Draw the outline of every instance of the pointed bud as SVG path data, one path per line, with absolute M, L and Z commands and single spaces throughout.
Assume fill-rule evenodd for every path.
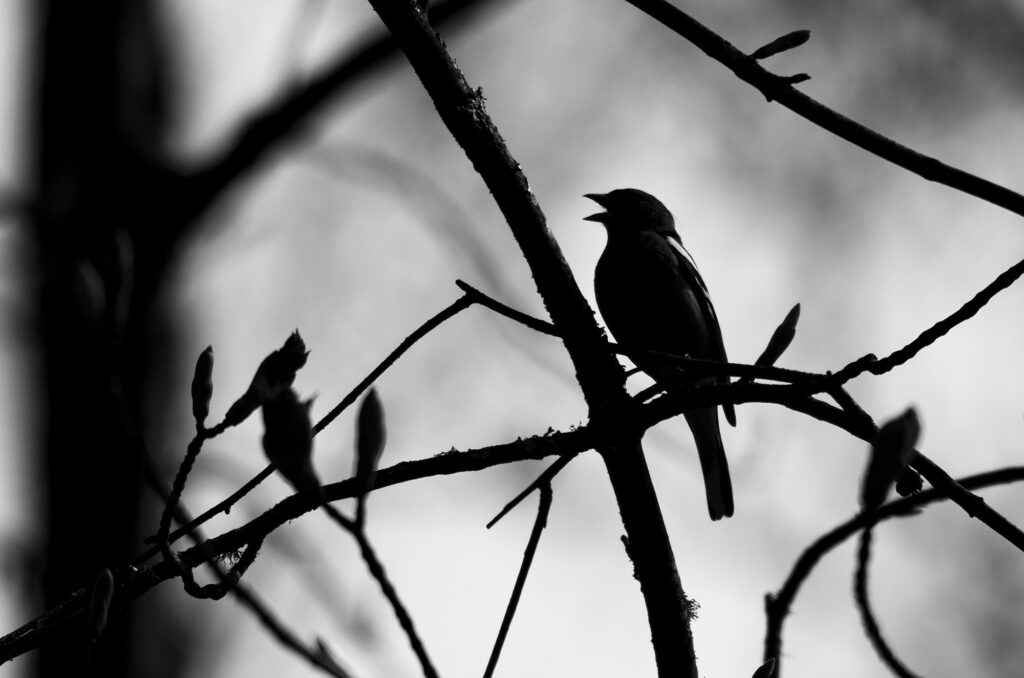
M 267 458 L 299 493 L 322 493 L 320 483 L 312 464 L 313 435 L 310 410 L 313 400 L 300 401 L 294 390 L 287 388 L 264 402 L 262 408 L 265 431 L 262 442 Z
M 305 347 L 304 342 L 296 329 L 289 337 L 281 348 L 272 352 L 262 361 L 245 393 L 231 405 L 225 417 L 225 424 L 232 426 L 242 422 L 266 401 L 286 389 L 290 388 L 293 383 L 298 369 L 305 365 L 309 353 Z
M 214 356 L 212 346 L 208 346 L 200 355 L 197 361 L 191 386 L 192 408 L 197 427 L 201 427 L 209 414 L 209 408 L 212 397 L 213 389 L 212 375 L 214 360 Z
M 113 575 L 109 568 L 104 568 L 96 578 L 93 584 L 86 616 L 86 627 L 88 636 L 91 641 L 98 639 L 107 624 L 109 614 L 109 610 L 115 587 Z
M 766 348 L 756 361 L 755 365 L 766 366 L 772 366 L 789 346 L 794 338 L 801 308 L 798 302 L 790 311 L 774 332 Z
M 370 488 L 372 477 L 375 473 L 386 442 L 386 429 L 382 404 L 377 394 L 376 389 L 371 387 L 362 401 L 357 418 L 356 445 L 356 477 L 362 493 Z
M 296 329 L 288 338 L 283 346 L 266 357 L 257 370 L 257 376 L 262 376 L 268 388 L 275 391 L 289 387 L 293 384 L 297 371 L 305 365 L 309 354 L 300 335 Z
M 770 678 L 774 675 L 775 663 L 775 658 L 770 658 L 762 664 L 755 672 L 751 678 Z
M 911 407 L 898 417 L 885 423 L 878 432 L 871 453 L 868 466 L 863 479 L 860 499 L 863 511 L 869 511 L 881 506 L 884 502 L 893 484 L 902 473 L 914 455 L 914 448 L 920 434 L 920 423 L 916 411 Z
M 804 44 L 810 39 L 811 32 L 805 29 L 791 32 L 776 39 L 754 51 L 750 56 L 754 59 L 759 60 L 767 58 L 785 51 L 791 50 Z

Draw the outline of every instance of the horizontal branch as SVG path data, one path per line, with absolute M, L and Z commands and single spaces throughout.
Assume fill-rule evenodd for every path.
M 521 439 L 510 443 L 465 451 L 452 450 L 430 458 L 405 462 L 378 471 L 374 490 L 420 479 L 482 470 L 505 464 L 581 452 L 593 447 L 593 436 L 586 428 Z M 258 541 L 282 525 L 320 507 L 319 498 L 292 495 L 246 524 L 177 554 L 181 564 L 191 568 L 236 552 L 252 542 Z M 88 591 L 81 589 L 71 594 L 65 602 L 52 608 L 18 629 L 0 638 L 0 665 L 78 628 L 88 602 Z M 173 562 L 161 561 L 150 568 L 128 567 L 115 572 L 116 589 L 112 604 L 114 610 L 122 608 L 164 581 L 180 576 Z M 351 478 L 324 486 L 326 500 L 331 502 L 353 497 L 365 488 L 355 479 Z

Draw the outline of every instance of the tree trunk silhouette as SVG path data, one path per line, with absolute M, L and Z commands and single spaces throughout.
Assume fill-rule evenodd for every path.
M 165 87 L 153 3 L 141 0 L 112 0 L 86 4 L 65 0 L 48 0 L 38 13 L 38 79 L 35 114 L 34 167 L 38 209 L 33 216 L 38 258 L 38 333 L 44 380 L 42 384 L 45 532 L 43 592 L 47 608 L 66 598 L 75 588 L 88 587 L 103 567 L 123 567 L 137 547 L 142 476 L 141 439 L 142 404 L 147 385 L 148 333 L 154 309 L 154 297 L 167 263 L 170 244 L 165 189 L 173 182 L 157 161 L 165 125 Z M 86 675 L 129 676 L 133 628 L 131 613 L 114 616 L 86 671 Z M 86 661 L 85 641 L 78 638 L 42 649 L 39 667 L 40 676 L 80 676 Z

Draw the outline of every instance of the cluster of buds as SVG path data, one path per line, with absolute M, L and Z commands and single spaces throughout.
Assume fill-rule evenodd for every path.
M 289 337 L 281 348 L 271 353 L 262 361 L 245 393 L 229 407 L 224 421 L 225 425 L 234 426 L 244 420 L 263 404 L 279 396 L 285 391 L 289 390 L 295 379 L 297 370 L 305 365 L 309 353 L 299 333 L 295 331 Z
M 312 464 L 313 434 L 310 413 L 313 398 L 302 401 L 291 387 L 276 392 L 262 403 L 262 410 L 265 432 L 262 440 L 265 453 L 271 463 L 299 493 L 323 495 L 322 487 Z
M 302 400 L 292 387 L 298 370 L 305 365 L 309 354 L 299 333 L 295 330 L 281 347 L 269 354 L 259 365 L 246 391 L 229 408 L 222 423 L 214 429 L 204 429 L 204 423 L 209 413 L 212 392 L 213 348 L 208 346 L 198 358 L 192 385 L 192 404 L 197 428 L 212 436 L 227 427 L 238 425 L 258 409 L 262 411 L 264 430 L 262 441 L 265 454 L 271 463 L 299 493 L 318 496 L 323 502 L 323 489 L 312 463 L 313 427 L 310 412 L 314 398 Z M 359 485 L 359 514 L 363 514 L 365 494 L 372 488 L 377 465 L 384 448 L 386 436 L 382 406 L 375 390 L 371 388 L 361 404 L 357 422 L 355 474 Z

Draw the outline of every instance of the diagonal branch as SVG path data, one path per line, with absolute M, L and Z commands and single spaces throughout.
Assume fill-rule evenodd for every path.
M 640 442 L 640 432 L 616 430 L 615 423 L 633 408 L 625 390 L 625 374 L 608 345 L 549 229 L 519 164 L 515 161 L 486 111 L 482 93 L 470 87 L 417 3 L 406 0 L 369 0 L 372 6 L 403 48 L 412 67 L 432 99 L 440 117 L 473 164 L 493 196 L 521 250 L 543 302 L 567 349 L 592 420 L 609 424 L 596 449 L 605 463 L 630 545 L 629 551 L 646 605 L 659 676 L 698 676 L 690 623 L 691 609 L 683 592 L 664 522 Z
M 540 499 L 536 519 L 524 553 L 520 569 L 504 616 L 484 674 L 484 678 L 491 678 L 497 665 L 498 660 L 518 605 L 542 533 L 546 525 L 552 501 L 552 490 L 550 484 L 545 483 L 540 488 Z
M 922 350 L 942 337 L 958 325 L 973 317 L 994 297 L 1018 280 L 1024 273 L 1024 260 L 1021 260 L 1006 270 L 953 313 L 937 322 L 925 330 L 911 342 L 882 359 L 876 359 L 872 354 L 854 361 L 826 379 L 829 383 L 842 384 L 866 372 L 876 375 L 881 375 L 909 361 Z
M 312 665 L 335 678 L 351 678 L 350 674 L 320 648 L 315 650 L 306 646 L 293 630 L 288 627 L 264 602 L 255 591 L 243 582 L 239 581 L 231 588 L 231 592 L 239 602 L 250 610 L 268 632 L 284 647 L 291 650 L 308 661 Z M 146 482 L 166 505 L 170 505 L 170 493 L 161 483 L 149 457 L 146 456 Z M 175 504 L 173 511 L 174 519 L 184 526 L 194 521 L 180 502 Z M 230 575 L 217 560 L 209 560 L 207 565 L 221 582 L 225 582 Z M 187 530 L 190 538 L 195 545 L 205 541 L 205 536 L 198 527 L 193 527 Z
M 924 178 L 976 197 L 1020 215 L 1024 215 L 1024 196 L 1009 189 L 954 167 L 902 145 L 857 122 L 840 114 L 794 88 L 792 79 L 776 75 L 761 67 L 757 60 L 743 53 L 732 44 L 666 0 L 626 0 L 687 40 L 710 57 L 726 66 L 740 79 L 758 89 L 771 101 L 775 101 L 820 127 L 865 150 Z
M 328 103 L 371 75 L 374 69 L 399 54 L 398 45 L 387 32 L 382 31 L 373 35 L 303 85 L 301 89 L 291 93 L 257 113 L 238 131 L 236 142 L 221 155 L 189 177 L 190 191 L 189 198 L 194 213 L 201 212 L 240 177 L 255 167 L 267 157 L 300 134 L 305 123 Z M 430 15 L 439 25 L 452 25 L 456 20 L 465 21 L 493 0 L 446 0 L 431 8 Z
M 834 406 L 820 400 L 802 395 L 802 385 L 732 384 L 712 384 L 685 391 L 676 391 L 657 398 L 644 408 L 639 423 L 645 428 L 694 408 L 716 405 L 726 402 L 737 404 L 748 402 L 769 402 L 779 404 L 833 425 L 867 442 L 873 442 L 878 430 L 872 419 L 861 410 Z M 964 510 L 969 517 L 977 519 L 1024 553 L 1024 532 L 982 499 L 959 484 L 938 465 L 918 450 L 909 465 Z
M 362 557 L 371 575 L 377 583 L 389 603 L 419 662 L 425 678 L 438 678 L 439 674 L 430 659 L 424 644 L 406 607 L 402 601 L 367 536 L 362 523 L 348 518 L 330 504 L 324 503 L 323 508 L 334 522 L 349 533 L 357 542 Z
M 405 339 L 328 413 L 315 424 L 313 431 L 314 436 L 325 428 L 346 409 L 354 403 L 363 392 L 367 389 L 393 364 L 410 348 L 418 341 L 444 322 L 453 317 L 470 306 L 474 303 L 469 296 L 464 294 L 444 309 L 426 321 Z

